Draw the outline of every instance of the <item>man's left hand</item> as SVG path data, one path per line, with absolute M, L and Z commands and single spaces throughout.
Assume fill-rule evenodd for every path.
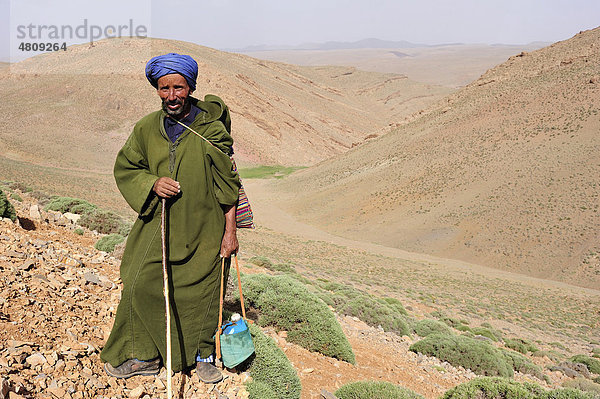
M 223 257 L 228 258 L 233 254 L 236 254 L 239 248 L 239 245 L 236 232 L 235 231 L 231 232 L 226 231 L 222 239 L 220 255 Z

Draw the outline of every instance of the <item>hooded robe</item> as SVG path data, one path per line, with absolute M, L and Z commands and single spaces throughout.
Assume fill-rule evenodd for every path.
M 117 186 L 128 203 L 138 214 L 128 238 L 120 269 L 123 288 L 112 331 L 100 358 L 116 367 L 129 359 L 150 360 L 159 356 L 166 361 L 166 323 L 163 291 L 160 198 L 151 190 L 158 177 L 166 176 L 180 182 L 181 192 L 175 197 L 167 200 L 167 253 L 171 301 L 171 333 L 173 370 L 178 371 L 195 364 L 196 354 L 206 358 L 214 352 L 214 334 L 217 327 L 221 263 L 219 253 L 225 226 L 225 218 L 221 205 L 233 205 L 237 202 L 240 181 L 227 154 L 231 155 L 233 141 L 229 133 L 230 127 L 229 111 L 220 98 L 208 95 L 204 102 L 191 98 L 192 103 L 202 110 L 190 126 L 222 151 L 215 148 L 187 129 L 174 143 L 168 138 L 164 128 L 165 112 L 161 110 L 147 115 L 136 124 L 132 133 L 117 156 L 114 171 Z

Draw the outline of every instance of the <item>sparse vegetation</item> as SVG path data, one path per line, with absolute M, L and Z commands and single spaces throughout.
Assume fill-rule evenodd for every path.
M 511 339 L 513 338 L 505 338 L 504 343 L 506 347 L 523 354 L 527 354 L 529 352 L 535 352 L 539 351 L 536 345 L 527 340 L 519 338 Z
M 556 348 L 566 351 L 567 349 L 562 343 L 558 342 L 554 341 L 556 342 L 551 342 L 548 344 Z
M 426 337 L 430 335 L 435 333 L 446 334 L 453 334 L 453 333 L 449 326 L 442 322 L 436 320 L 430 319 L 426 319 L 415 322 L 413 326 L 413 331 L 418 335 L 422 337 Z
M 480 399 L 582 399 L 593 399 L 594 395 L 573 389 L 558 389 L 548 391 L 536 384 L 528 383 L 521 383 L 511 379 L 496 377 L 480 377 L 459 385 L 447 391 L 444 395 L 442 399 L 471 399 L 475 398 Z
M 589 356 L 579 354 L 581 355 L 576 355 L 570 358 L 572 362 L 584 364 L 590 372 L 596 374 L 600 374 L 600 360 L 598 360 Z
M 494 399 L 498 398 L 515 399 L 532 399 L 541 397 L 543 394 L 543 389 L 536 385 L 528 383 L 520 383 L 511 379 L 495 377 L 480 377 L 459 385 L 451 389 L 444 394 L 443 399 L 470 399 L 474 398 L 483 399 Z
M 293 265 L 286 263 L 275 264 L 269 259 L 265 257 L 260 256 L 256 256 L 249 259 L 248 261 L 251 263 L 269 270 L 274 271 L 286 273 L 295 273 L 295 269 Z
M 112 212 L 98 209 L 94 209 L 93 211 L 84 214 L 79 221 L 79 224 L 91 230 L 95 230 L 103 234 L 115 234 L 128 235 L 131 225 L 118 215 Z
M 440 311 L 436 311 L 431 313 L 431 316 L 434 317 L 438 318 L 438 319 L 446 324 L 451 327 L 456 328 L 463 325 L 467 325 L 469 324 L 465 321 L 454 317 L 450 317 L 444 314 L 444 313 Z
M 280 399 L 280 395 L 279 397 L 268 384 L 262 381 L 256 380 L 251 380 L 246 386 L 246 390 L 248 391 L 250 399 Z
M 94 246 L 98 250 L 110 253 L 114 250 L 115 246 L 125 241 L 125 237 L 119 234 L 111 234 L 103 237 L 98 240 Z
M 21 192 L 22 193 L 27 193 L 32 192 L 32 188 L 29 186 L 23 183 L 14 181 L 6 181 L 1 183 L 11 190 L 17 190 Z
M 84 234 L 84 230 L 80 228 L 76 228 L 74 231 L 74 233 L 78 235 L 82 235 Z
M 360 381 L 346 384 L 341 387 L 335 392 L 335 396 L 341 399 L 423 399 L 423 396 L 420 395 L 411 390 L 388 382 L 374 381 Z
M 274 275 L 255 274 L 241 276 L 244 289 L 244 296 L 248 304 L 260 310 L 260 315 L 258 322 L 261 326 L 271 325 L 279 329 L 286 330 L 288 339 L 307 349 L 354 364 L 355 362 L 354 353 L 334 315 L 325 303 L 305 288 L 303 284 L 287 275 Z
M 282 166 L 276 165 L 278 166 L 260 166 L 248 168 L 243 168 L 239 169 L 239 174 L 242 179 L 256 179 L 277 178 L 281 178 L 290 174 L 297 170 L 304 168 L 302 167 L 290 167 Z
M 13 206 L 8 199 L 5 193 L 1 190 L 0 191 L 0 217 L 7 218 L 14 222 L 16 219 L 16 214 L 15 210 Z
M 295 268 L 292 264 L 284 263 L 280 263 L 276 264 L 273 264 L 270 269 L 270 270 L 278 272 L 286 273 L 290 273 L 292 274 L 296 272 Z
M 570 380 L 568 380 L 563 383 L 563 387 L 576 389 L 593 394 L 597 397 L 600 397 L 600 384 L 589 380 L 585 378 L 577 378 Z
M 267 336 L 257 327 L 251 324 L 249 326 L 255 347 L 255 356 L 253 357 L 249 366 L 249 372 L 253 379 L 247 386 L 248 391 L 251 399 L 296 399 L 300 398 L 301 386 L 300 381 L 295 370 L 283 352 L 271 338 Z
M 544 375 L 542 370 L 539 366 L 535 364 L 528 358 L 522 354 L 511 350 L 500 348 L 500 351 L 504 356 L 507 362 L 512 368 L 515 372 L 516 371 L 534 376 L 541 380 L 547 380 L 548 377 Z
M 345 315 L 357 317 L 367 324 L 375 327 L 380 326 L 386 331 L 391 331 L 401 335 L 407 335 L 411 332 L 406 319 L 407 312 L 399 301 L 393 298 L 378 298 L 368 293 L 344 284 L 336 283 L 322 283 L 318 286 L 325 291 L 318 294 L 321 299 L 331 306 L 335 308 L 337 312 Z
M 268 258 L 261 256 L 255 256 L 247 260 L 251 263 L 261 267 L 268 268 L 272 266 L 274 264 Z
M 52 200 L 52 196 L 42 191 L 38 190 L 33 190 L 30 194 L 31 196 L 37 200 L 40 207 L 44 207 Z
M 554 350 L 541 350 L 532 353 L 532 356 L 537 357 L 547 357 L 551 360 L 555 362 L 556 362 L 560 359 L 565 357 L 558 352 Z
M 441 360 L 446 361 L 455 366 L 461 366 L 470 369 L 477 374 L 489 376 L 513 377 L 513 369 L 501 352 L 493 346 L 487 343 L 469 337 L 443 334 L 431 334 L 422 340 L 415 343 L 409 348 L 412 351 L 436 357 Z
M 113 212 L 100 209 L 95 205 L 85 200 L 76 198 L 53 196 L 44 208 L 47 211 L 57 211 L 63 213 L 69 212 L 82 215 L 78 223 L 82 226 L 91 230 L 95 230 L 103 234 L 119 234 L 123 236 L 128 236 L 132 223 L 124 219 L 120 216 Z
M 23 200 L 23 199 L 18 193 L 14 192 L 10 194 L 11 199 L 14 200 L 18 202 L 22 202 Z
M 97 206 L 92 204 L 85 200 L 76 198 L 67 197 L 63 197 L 53 196 L 50 200 L 46 205 L 44 209 L 47 211 L 51 210 L 56 211 L 63 213 L 69 212 L 78 214 L 85 215 L 92 212 L 97 209 Z
M 502 339 L 502 333 L 499 331 L 490 326 L 483 326 L 483 325 L 479 327 L 473 327 L 472 326 L 471 331 L 474 335 L 478 335 L 486 337 L 490 339 L 495 342 L 501 341 Z

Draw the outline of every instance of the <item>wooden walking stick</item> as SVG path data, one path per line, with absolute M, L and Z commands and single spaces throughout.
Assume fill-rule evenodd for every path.
M 166 341 L 167 357 L 166 361 L 167 375 L 167 399 L 172 399 L 172 382 L 171 343 L 170 313 L 169 292 L 167 265 L 166 236 L 166 200 L 164 197 L 162 200 L 161 225 L 162 253 L 162 264 L 165 305 L 166 319 Z

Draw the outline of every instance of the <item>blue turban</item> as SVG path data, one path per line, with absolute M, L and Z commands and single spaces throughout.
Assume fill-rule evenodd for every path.
M 147 63 L 145 70 L 146 76 L 151 85 L 158 89 L 158 79 L 163 76 L 170 74 L 177 73 L 183 76 L 192 90 L 195 90 L 198 71 L 198 64 L 190 55 L 182 55 L 174 53 L 167 54 L 154 57 Z

